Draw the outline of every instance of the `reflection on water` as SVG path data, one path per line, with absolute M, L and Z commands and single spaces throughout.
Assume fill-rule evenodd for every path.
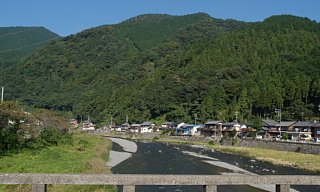
M 183 151 L 197 152 L 196 153 L 208 156 L 219 160 L 242 168 L 254 173 L 261 174 L 311 174 L 297 169 L 271 165 L 271 164 L 249 159 L 236 155 L 220 153 L 193 147 L 180 145 L 179 146 L 156 143 L 147 143 L 137 142 L 138 150 L 132 157 L 116 166 L 112 168 L 112 172 L 116 174 L 187 174 L 218 175 L 230 173 L 234 171 L 220 167 L 211 165 L 202 161 L 204 159 L 185 154 L 184 155 Z M 167 192 L 172 191 L 177 192 L 181 191 L 186 192 L 199 192 L 204 191 L 203 186 L 137 186 L 135 191 L 144 192 L 162 191 Z M 218 186 L 218 191 L 237 192 L 258 192 L 263 190 L 254 188 L 250 186 Z M 319 187 L 312 186 L 307 189 L 307 191 L 320 191 Z M 119 150 L 121 147 L 116 144 L 112 150 Z M 293 187 L 301 191 L 306 191 L 306 188 Z M 118 191 L 122 191 L 121 186 Z

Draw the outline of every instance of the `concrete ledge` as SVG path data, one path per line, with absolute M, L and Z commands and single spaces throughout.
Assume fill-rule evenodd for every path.
M 130 186 L 141 185 L 202 185 L 206 186 L 227 185 L 244 185 L 261 184 L 284 185 L 320 185 L 320 176 L 300 175 L 260 175 L 246 176 L 244 177 L 240 175 L 170 175 L 126 174 L 103 175 L 95 174 L 30 174 L 23 173 L 19 174 L 0 174 L 0 184 L 53 184 L 98 185 L 126 185 Z

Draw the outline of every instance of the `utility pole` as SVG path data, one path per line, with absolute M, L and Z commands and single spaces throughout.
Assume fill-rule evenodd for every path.
M 236 121 L 238 124 L 238 118 L 239 112 L 237 111 L 235 113 L 236 117 Z
M 110 126 L 111 127 L 112 127 L 113 121 L 113 117 L 111 117 Z
M 279 109 L 275 109 L 275 113 L 278 113 L 279 114 L 280 122 L 279 121 L 280 126 L 279 130 L 280 138 L 281 140 L 281 108 Z
M 196 126 L 197 118 L 197 114 L 194 114 L 195 120 L 194 126 L 195 124 Z
M 318 106 L 318 110 L 320 113 L 320 103 Z M 320 119 L 319 118 L 319 120 L 320 120 Z
M 126 124 L 128 124 L 128 115 L 126 115 Z
M 281 131 L 282 131 L 281 128 L 281 108 L 280 111 L 280 141 L 282 136 Z
M 4 95 L 4 87 L 2 87 L 1 96 L 1 103 L 3 103 Z

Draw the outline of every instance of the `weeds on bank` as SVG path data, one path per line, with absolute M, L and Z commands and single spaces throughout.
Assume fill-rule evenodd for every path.
M 289 166 L 311 171 L 316 172 L 320 172 L 320 155 L 306 154 L 294 152 L 280 151 L 270 149 L 254 148 L 237 147 L 231 146 L 223 146 L 216 145 L 211 147 L 222 152 L 225 152 L 237 154 L 244 156 L 249 157 L 268 162 L 279 165 Z
M 87 173 L 108 174 L 110 171 L 106 164 L 112 144 L 110 140 L 93 136 L 86 134 L 82 134 L 78 133 L 73 135 L 73 140 L 72 144 L 46 147 L 41 149 L 25 150 L 16 154 L 0 157 L 0 172 L 5 173 Z M 82 192 L 89 191 L 116 191 L 115 186 L 96 186 L 87 185 L 83 186 L 71 185 L 49 185 L 47 190 L 61 192 L 78 191 Z M 0 185 L 0 191 L 17 191 L 22 192 L 27 191 L 31 191 L 31 186 L 23 185 Z

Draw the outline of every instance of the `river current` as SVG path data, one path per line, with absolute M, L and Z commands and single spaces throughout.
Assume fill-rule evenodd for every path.
M 199 174 L 203 175 L 242 174 L 291 175 L 299 174 L 302 175 L 308 175 L 313 173 L 302 170 L 282 166 L 278 166 L 268 163 L 232 154 L 228 154 L 209 150 L 200 147 L 181 145 L 177 145 L 149 142 L 137 142 L 137 151 L 128 159 L 115 166 L 111 169 L 114 174 L 192 174 L 194 175 Z M 200 192 L 204 191 L 203 186 L 137 186 L 135 191 L 142 192 L 181 192 Z M 218 186 L 218 191 L 229 192 L 257 192 L 274 190 L 274 186 L 264 186 L 257 188 L 254 186 Z M 291 186 L 292 191 L 301 191 L 320 192 L 320 186 Z M 116 143 L 113 143 L 112 151 L 124 152 L 123 148 Z M 123 191 L 121 187 L 118 187 L 119 191 Z M 209 163 L 214 161 L 214 165 Z

